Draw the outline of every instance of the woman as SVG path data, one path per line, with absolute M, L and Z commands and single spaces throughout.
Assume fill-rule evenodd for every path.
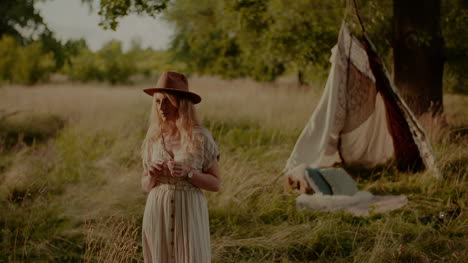
M 145 89 L 144 92 L 154 97 L 147 134 L 142 146 L 143 171 L 142 186 L 145 191 L 149 192 L 143 218 L 142 237 L 144 258 L 145 262 L 160 263 L 170 262 L 185 263 L 209 263 L 211 259 L 210 239 L 207 201 L 201 189 L 212 191 L 218 191 L 220 186 L 220 174 L 218 166 L 219 151 L 210 133 L 201 126 L 196 116 L 193 104 L 198 104 L 202 100 L 198 95 L 189 91 L 186 77 L 182 74 L 174 72 L 164 72 L 158 81 L 157 88 Z

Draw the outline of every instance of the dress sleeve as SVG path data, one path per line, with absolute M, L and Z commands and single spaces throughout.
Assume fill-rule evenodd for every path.
M 212 164 L 215 159 L 219 160 L 219 156 L 220 154 L 217 146 L 210 132 L 206 130 L 204 133 L 203 140 L 203 159 L 202 168 L 204 172 L 208 170 Z

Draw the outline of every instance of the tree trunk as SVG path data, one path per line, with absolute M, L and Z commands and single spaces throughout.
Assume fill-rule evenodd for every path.
M 308 84 L 306 81 L 305 83 L 303 71 L 302 70 L 298 70 L 297 76 L 298 78 L 298 87 L 302 87 L 308 85 Z
M 394 0 L 393 34 L 394 40 L 393 52 L 394 62 L 394 81 L 405 101 L 417 117 L 426 112 L 431 112 L 437 114 L 443 112 L 442 80 L 444 60 L 443 53 L 443 42 L 440 25 L 440 0 Z

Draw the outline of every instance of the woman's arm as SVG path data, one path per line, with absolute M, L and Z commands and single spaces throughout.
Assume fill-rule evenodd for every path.
M 217 159 L 215 159 L 212 163 L 210 167 L 204 172 L 200 172 L 196 171 L 193 172 L 192 178 L 187 178 L 192 184 L 202 189 L 215 192 L 218 192 L 220 188 L 221 182 L 220 173 Z
M 168 167 L 171 172 L 172 176 L 177 177 L 185 177 L 194 185 L 201 189 L 215 192 L 219 191 L 220 187 L 220 173 L 217 159 L 214 159 L 209 168 L 204 172 L 199 172 L 194 170 L 190 167 L 182 163 L 178 162 L 169 163 Z M 188 178 L 188 175 L 192 169 L 193 170 L 191 178 Z
M 157 177 L 161 175 L 160 174 L 165 164 L 165 161 L 161 160 L 157 160 L 154 164 L 150 169 L 149 171 L 143 171 L 141 182 L 142 188 L 144 192 L 150 192 L 153 187 L 157 184 Z
M 156 182 L 155 177 L 151 176 L 146 172 L 144 170 L 142 176 L 141 181 L 141 185 L 144 192 L 150 192 L 151 190 L 154 186 Z

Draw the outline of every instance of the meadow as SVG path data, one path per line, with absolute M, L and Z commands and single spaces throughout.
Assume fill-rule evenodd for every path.
M 377 194 L 406 194 L 410 202 L 404 208 L 385 214 L 373 214 L 368 217 L 356 217 L 348 214 L 295 210 L 295 196 L 283 193 L 281 172 L 297 138 L 320 98 L 321 88 L 300 89 L 287 82 L 261 84 L 248 80 L 227 81 L 209 77 L 192 77 L 190 81 L 191 89 L 200 94 L 204 100 L 196 107 L 205 126 L 212 131 L 221 153 L 222 189 L 216 193 L 207 192 L 209 207 L 213 262 L 468 262 L 467 178 L 468 170 L 468 96 L 447 94 L 444 98 L 446 121 L 422 120 L 431 140 L 443 180 L 437 180 L 427 171 L 416 173 L 403 173 L 390 166 L 378 170 L 354 174 L 360 189 Z M 0 88 L 0 262 L 141 262 L 141 224 L 146 195 L 140 188 L 141 163 L 140 146 L 146 131 L 151 99 L 139 90 L 152 86 L 144 83 L 134 86 L 109 86 L 102 84 L 84 84 L 56 83 L 28 87 L 9 85 Z M 441 211 L 446 217 L 439 218 Z

